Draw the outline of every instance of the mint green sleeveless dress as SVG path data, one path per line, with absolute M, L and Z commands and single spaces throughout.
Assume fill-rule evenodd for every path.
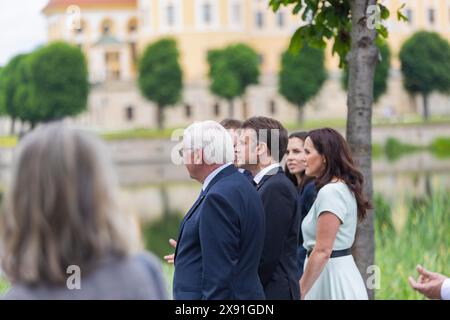
M 357 208 L 356 199 L 345 183 L 341 182 L 336 182 L 327 184 L 319 190 L 316 200 L 302 223 L 302 229 L 304 240 L 303 246 L 309 251 L 314 248 L 316 241 L 316 235 L 317 221 L 320 214 L 327 211 L 332 213 L 338 217 L 341 222 L 332 250 L 340 250 L 351 248 L 354 242 L 357 223 Z M 366 288 L 362 277 L 351 254 L 344 257 L 330 258 L 319 277 L 305 297 L 306 300 L 364 300 L 368 299 Z M 305 262 L 305 269 L 308 263 L 308 257 Z

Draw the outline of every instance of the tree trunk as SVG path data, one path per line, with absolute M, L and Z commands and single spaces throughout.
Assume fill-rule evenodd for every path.
M 428 121 L 429 119 L 429 105 L 428 103 L 429 99 L 429 95 L 425 93 L 423 95 L 422 93 L 423 103 L 423 117 L 425 121 Z
M 297 121 L 299 125 L 303 125 L 304 121 L 304 110 L 303 106 L 298 106 L 298 108 Z
M 168 217 L 170 213 L 170 209 L 169 200 L 167 189 L 165 185 L 161 185 L 160 188 L 160 192 L 162 207 L 162 215 L 165 219 L 166 218 Z
M 228 117 L 232 119 L 234 118 L 234 106 L 233 99 L 230 99 L 229 102 L 229 112 Z
M 371 30 L 367 26 L 367 19 L 366 14 L 368 6 L 377 4 L 377 0 L 350 0 L 352 17 L 351 48 L 349 55 L 349 69 L 347 130 L 346 134 L 355 162 L 364 176 L 364 190 L 368 198 L 372 201 L 373 195 L 371 154 L 372 150 L 372 136 L 371 131 L 374 77 L 375 69 L 378 60 L 378 50 L 375 44 L 376 29 Z M 370 210 L 364 220 L 358 226 L 353 252 L 357 265 L 367 287 L 375 275 L 368 273 L 368 267 L 374 265 L 375 261 L 374 224 L 374 211 Z M 374 288 L 367 288 L 370 300 L 374 298 Z
M 164 127 L 164 113 L 163 106 L 159 104 L 158 104 L 156 109 L 157 115 L 157 125 L 159 130 L 162 130 Z
M 13 117 L 12 116 L 11 121 L 10 134 L 13 135 L 15 134 L 15 125 L 16 119 L 17 118 Z

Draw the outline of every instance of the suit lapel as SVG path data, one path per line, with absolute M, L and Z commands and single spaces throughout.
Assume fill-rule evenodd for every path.
M 180 227 L 180 229 L 178 237 L 178 241 L 180 241 L 181 237 L 185 224 L 187 221 L 189 219 L 199 206 L 212 186 L 223 177 L 227 176 L 233 173 L 238 170 L 233 166 L 235 165 L 229 165 L 219 172 L 211 181 L 208 185 L 206 189 L 201 194 L 185 216 Z M 178 244 L 175 250 L 175 258 L 177 254 Z

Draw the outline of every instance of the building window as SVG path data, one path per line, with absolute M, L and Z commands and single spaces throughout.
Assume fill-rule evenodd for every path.
M 257 13 L 256 11 L 255 20 L 256 26 L 258 29 L 262 29 L 264 26 L 264 13 L 260 11 L 258 11 Z
M 137 22 L 136 18 L 131 19 L 128 23 L 128 28 L 127 28 L 128 33 L 132 34 L 136 32 L 137 30 Z
M 134 117 L 134 107 L 132 106 L 128 106 L 125 110 L 125 117 L 127 121 L 133 121 Z
M 408 20 L 408 23 L 411 24 L 413 23 L 413 14 L 412 9 L 406 9 L 405 14 Z
M 433 9 L 428 9 L 428 20 L 430 24 L 434 24 L 435 20 L 435 10 Z
M 271 115 L 275 115 L 276 111 L 276 102 L 273 100 L 271 100 L 270 103 L 270 113 Z
M 103 21 L 101 27 L 101 31 L 103 35 L 107 35 L 111 34 L 112 30 L 112 24 L 111 20 L 108 19 Z
M 220 107 L 219 103 L 215 103 L 214 108 L 214 114 L 216 117 L 220 116 Z
M 234 2 L 232 5 L 232 10 L 231 8 L 232 14 L 232 23 L 235 24 L 240 24 L 241 22 L 241 4 L 237 2 Z
M 285 25 L 285 17 L 284 12 L 280 11 L 279 13 L 278 11 L 276 18 L 277 22 L 277 26 L 280 28 L 283 28 Z
M 202 18 L 204 23 L 206 24 L 210 24 L 212 20 L 211 15 L 211 4 L 208 2 L 204 2 L 202 6 Z
M 172 26 L 176 25 L 175 24 L 175 8 L 173 4 L 169 4 L 166 9 L 166 13 L 167 25 Z

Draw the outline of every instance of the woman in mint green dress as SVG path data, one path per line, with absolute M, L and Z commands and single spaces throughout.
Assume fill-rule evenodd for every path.
M 363 219 L 370 204 L 363 194 L 363 177 L 354 164 L 351 155 L 347 142 L 337 131 L 327 128 L 310 131 L 304 146 L 305 151 L 304 162 L 307 175 L 316 177 L 317 197 L 312 207 L 303 221 L 302 230 L 304 241 L 303 245 L 308 252 L 303 276 L 300 280 L 301 298 L 310 300 L 319 299 L 331 300 L 340 299 L 368 299 L 367 291 L 362 277 L 357 268 L 351 252 L 351 248 L 354 242 L 358 220 Z

